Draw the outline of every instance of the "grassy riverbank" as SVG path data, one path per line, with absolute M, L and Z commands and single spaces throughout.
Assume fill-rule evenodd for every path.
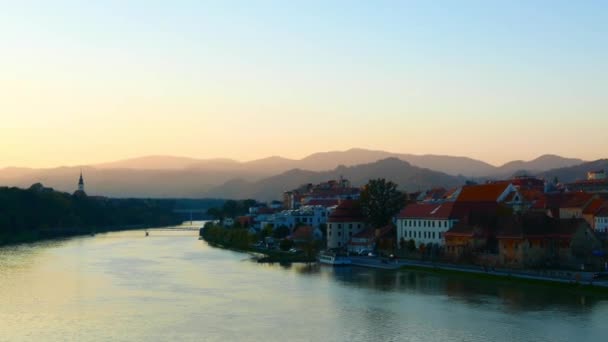
M 201 239 L 207 242 L 212 247 L 224 249 L 256 255 L 256 260 L 261 263 L 308 263 L 317 261 L 315 256 L 307 256 L 304 252 L 296 253 L 292 253 L 284 251 L 257 248 L 252 245 L 245 247 L 228 246 L 210 241 L 201 236 Z

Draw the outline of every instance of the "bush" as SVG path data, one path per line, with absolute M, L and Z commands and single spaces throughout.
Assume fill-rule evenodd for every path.
M 286 239 L 284 239 L 280 241 L 279 248 L 284 251 L 287 251 L 294 247 L 294 243 L 292 240 Z

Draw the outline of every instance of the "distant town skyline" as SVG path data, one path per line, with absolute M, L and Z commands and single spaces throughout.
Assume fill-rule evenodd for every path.
M 608 96 L 608 46 L 603 43 L 608 35 L 608 4 L 600 1 L 583 2 L 551 1 L 490 3 L 478 1 L 428 3 L 421 1 L 395 2 L 330 1 L 284 2 L 277 1 L 187 2 L 106 1 L 102 2 L 30 1 L 5 3 L 0 12 L 0 36 L 3 40 L 0 66 L 0 166 L 43 167 L 92 164 L 149 155 L 170 155 L 200 158 L 229 158 L 244 161 L 277 155 L 297 159 L 313 153 L 357 147 L 401 153 L 466 156 L 497 165 L 513 160 L 530 160 L 546 153 L 591 160 L 608 157 Z

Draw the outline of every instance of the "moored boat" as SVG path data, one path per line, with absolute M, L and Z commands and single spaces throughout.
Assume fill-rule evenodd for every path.
M 320 263 L 337 266 L 338 265 L 350 265 L 352 261 L 347 256 L 343 256 L 336 253 L 330 252 L 325 251 L 318 254 L 317 258 Z

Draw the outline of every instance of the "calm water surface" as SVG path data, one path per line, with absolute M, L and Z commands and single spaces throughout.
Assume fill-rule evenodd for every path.
M 608 301 L 601 298 L 564 293 L 550 289 L 446 277 L 406 271 L 394 272 L 355 268 L 336 268 L 300 265 L 286 266 L 256 264 L 248 255 L 212 248 L 196 238 L 197 232 L 169 232 L 152 230 L 147 239 L 142 231 L 128 231 L 66 240 L 0 248 L 0 341 L 125 341 L 130 340 L 163 341 L 180 340 L 203 341 L 268 340 L 293 341 L 608 341 Z

